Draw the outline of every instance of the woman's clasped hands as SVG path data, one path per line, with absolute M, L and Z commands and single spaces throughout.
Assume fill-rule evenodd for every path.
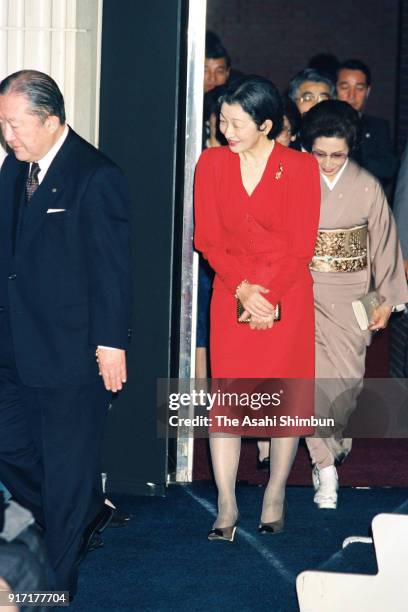
M 263 330 L 273 327 L 275 308 L 262 294 L 268 294 L 270 290 L 258 284 L 252 284 L 248 282 L 242 282 L 237 291 L 237 296 L 245 309 L 239 319 L 240 321 L 244 321 L 251 317 L 249 327 L 254 330 Z

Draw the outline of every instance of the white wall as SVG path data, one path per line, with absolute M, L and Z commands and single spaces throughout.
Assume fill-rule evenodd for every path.
M 102 18 L 102 0 L 0 0 L 0 81 L 9 74 L 22 69 L 36 69 L 50 74 L 58 84 L 64 96 L 68 123 L 83 137 L 94 144 L 98 144 L 100 58 Z M 0 160 L 4 158 L 4 151 L 0 148 Z

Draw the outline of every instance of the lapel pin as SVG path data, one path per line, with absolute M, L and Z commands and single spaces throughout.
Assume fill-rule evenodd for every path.
M 283 173 L 283 167 L 282 163 L 279 163 L 278 171 L 276 172 L 275 176 L 275 180 L 279 180 L 281 177 Z
M 52 193 L 56 193 L 57 192 L 57 188 L 55 187 L 53 188 L 52 189 Z

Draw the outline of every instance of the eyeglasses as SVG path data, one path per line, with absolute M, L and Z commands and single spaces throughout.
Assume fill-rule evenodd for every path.
M 316 151 L 312 150 L 312 154 L 315 156 L 318 161 L 324 161 L 327 159 L 331 159 L 338 162 L 343 161 L 347 159 L 348 155 L 347 153 L 340 152 L 336 152 L 331 154 L 323 153 L 325 152 Z
M 317 95 L 314 94 L 310 92 L 306 92 L 306 93 L 295 99 L 298 101 L 303 102 L 301 103 L 308 102 L 312 102 L 316 103 L 327 100 L 330 100 L 331 98 L 330 94 L 326 93 L 321 93 Z

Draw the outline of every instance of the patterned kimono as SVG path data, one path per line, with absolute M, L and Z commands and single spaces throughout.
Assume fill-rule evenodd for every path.
M 366 349 L 370 343 L 372 332 L 360 330 L 351 304 L 375 287 L 384 303 L 393 306 L 408 303 L 408 293 L 402 258 L 395 222 L 380 184 L 373 176 L 349 159 L 331 190 L 325 179 L 321 176 L 321 190 L 322 196 L 318 239 L 311 267 L 314 283 L 316 334 L 316 376 L 318 389 L 316 397 L 316 416 L 334 417 L 336 424 L 334 437 L 330 431 L 319 430 L 323 439 L 309 438 L 307 442 L 313 461 L 322 464 L 325 453 L 335 459 L 345 458 L 351 447 L 351 440 L 342 438 L 341 433 L 356 405 L 364 377 Z

